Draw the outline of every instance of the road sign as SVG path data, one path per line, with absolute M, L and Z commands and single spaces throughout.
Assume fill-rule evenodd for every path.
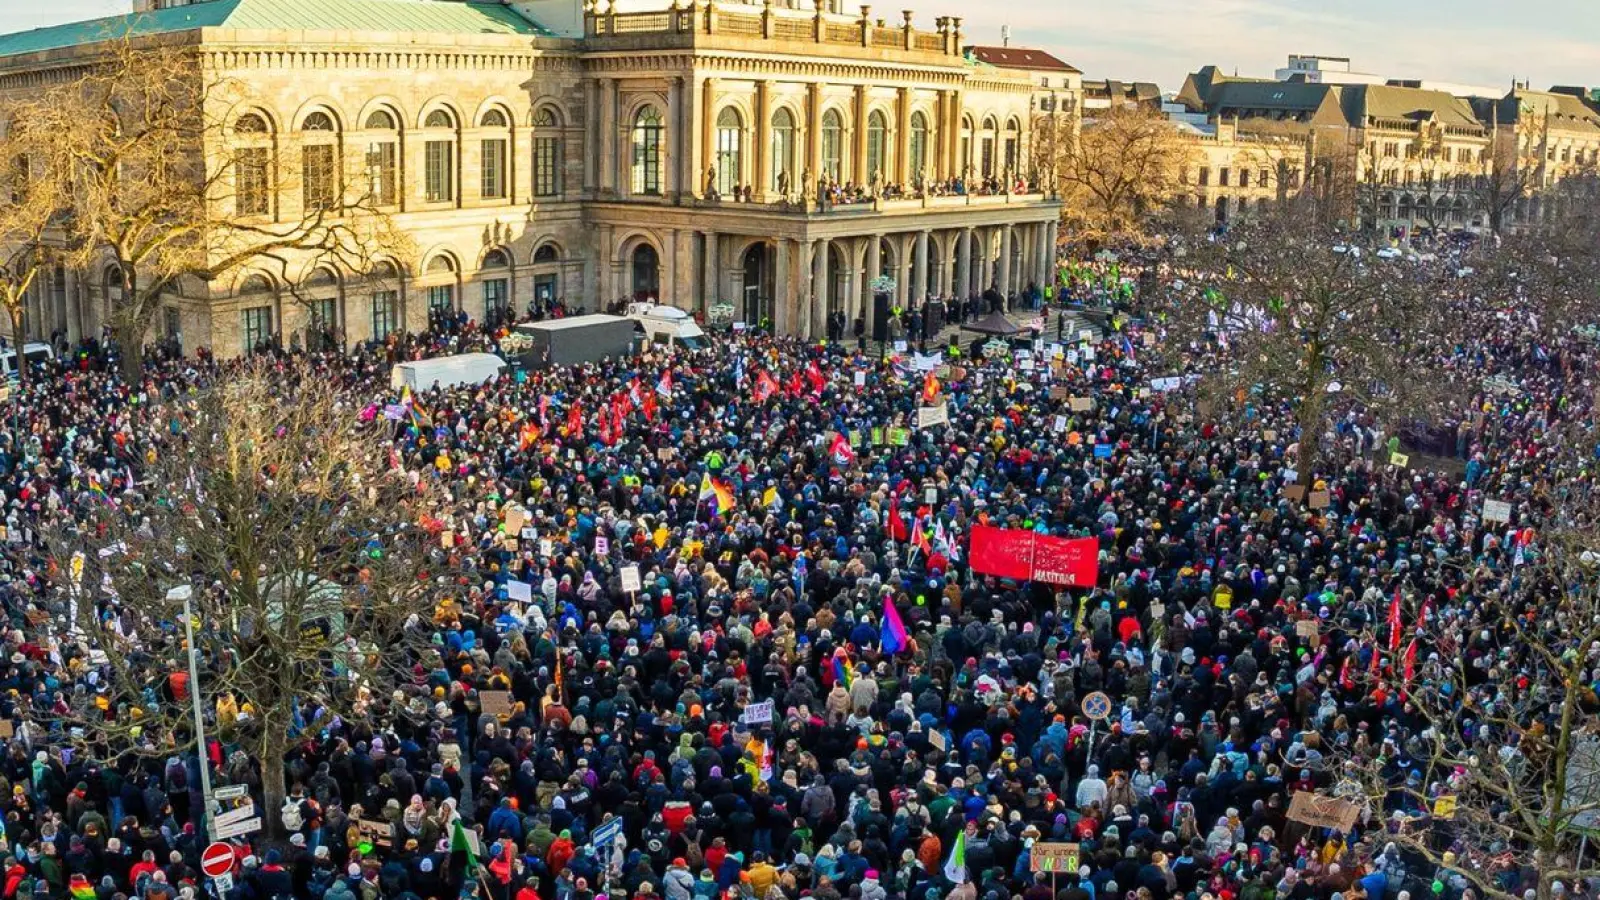
M 219 830 L 238 822 L 254 817 L 257 813 L 253 804 L 247 804 L 243 806 L 223 812 L 214 817 L 212 825 L 214 830 Z
M 248 785 L 229 785 L 216 788 L 213 792 L 214 799 L 221 801 L 225 801 L 244 797 L 248 792 Z
M 208 876 L 215 878 L 231 873 L 235 860 L 235 851 L 230 845 L 218 841 L 211 844 L 206 848 L 202 857 L 202 871 Z
M 262 830 L 263 820 L 258 816 L 253 818 L 245 819 L 222 826 L 213 827 L 213 837 L 220 839 L 225 839 L 253 833 Z
M 1102 720 L 1108 718 L 1111 712 L 1111 701 L 1105 693 L 1097 691 L 1086 696 L 1082 702 L 1082 710 L 1085 715 L 1094 720 Z
M 608 847 L 620 833 L 622 826 L 622 819 L 617 815 L 594 830 L 591 837 L 591 845 L 597 849 Z

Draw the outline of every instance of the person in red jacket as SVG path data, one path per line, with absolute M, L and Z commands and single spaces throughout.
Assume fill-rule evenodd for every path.
M 575 855 L 576 849 L 571 837 L 571 830 L 563 830 L 556 840 L 552 842 L 546 854 L 546 864 L 550 872 L 559 874 Z
M 153 851 L 147 850 L 143 852 L 140 862 L 132 866 L 129 871 L 129 882 L 136 886 L 142 877 L 152 874 L 158 869 Z

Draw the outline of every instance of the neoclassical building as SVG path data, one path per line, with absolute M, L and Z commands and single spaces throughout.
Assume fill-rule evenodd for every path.
M 328 178 L 356 178 L 416 249 L 365 273 L 317 264 L 246 268 L 211 284 L 185 283 L 159 316 L 154 333 L 230 356 L 275 333 L 285 341 L 316 323 L 335 323 L 348 344 L 423 325 L 430 309 L 456 308 L 478 318 L 494 308 L 558 296 L 592 310 L 623 297 L 653 297 L 696 312 L 732 306 L 732 317 L 793 334 L 819 336 L 831 311 L 880 322 L 886 306 L 989 289 L 1019 290 L 1049 272 L 1060 204 L 1027 186 L 1032 78 L 975 62 L 963 54 L 960 18 L 938 18 L 932 30 L 917 27 L 909 10 L 886 22 L 865 5 L 847 13 L 835 0 L 751 3 L 685 0 L 579 6 L 575 0 L 222 0 L 139 2 L 151 7 L 128 19 L 83 23 L 0 37 L 0 91 L 26 91 L 89 55 L 112 26 L 198 49 L 204 70 L 232 87 L 214 102 L 229 115 L 227 153 L 260 163 L 239 175 L 231 215 L 291 223 L 332 190 Z M 39 286 L 28 325 L 35 335 L 96 333 L 113 298 L 103 273 L 60 271 Z

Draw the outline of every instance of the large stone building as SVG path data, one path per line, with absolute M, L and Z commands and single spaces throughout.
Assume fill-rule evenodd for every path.
M 188 4 L 140 0 L 161 7 L 129 19 L 83 23 L 0 37 L 0 91 L 27 91 L 88 56 L 112 27 L 197 48 L 206 70 L 238 88 L 225 101 L 233 150 L 253 149 L 287 172 L 331 156 L 362 177 L 417 252 L 365 274 L 317 266 L 247 267 L 213 283 L 186 282 L 158 317 L 157 334 L 230 356 L 276 334 L 285 342 L 318 322 L 334 322 L 348 344 L 422 326 L 430 309 L 456 308 L 478 318 L 500 306 L 526 307 L 533 298 L 562 298 L 592 310 L 626 297 L 653 297 L 700 313 L 731 304 L 732 317 L 798 335 L 819 336 L 831 311 L 881 325 L 885 307 L 924 297 L 1019 290 L 1050 272 L 1060 203 L 1028 188 L 1023 170 L 1035 84 L 1028 75 L 978 64 L 964 56 L 959 18 L 937 18 L 933 30 L 916 28 L 909 11 L 886 23 L 865 6 L 846 14 L 836 0 L 773 3 L 664 0 L 648 6 L 578 5 L 578 0 L 207 0 Z M 34 335 L 98 333 L 114 291 L 102 274 L 62 271 L 40 287 L 28 322 Z M 285 180 L 241 190 L 239 214 L 273 222 L 298 219 L 311 184 Z

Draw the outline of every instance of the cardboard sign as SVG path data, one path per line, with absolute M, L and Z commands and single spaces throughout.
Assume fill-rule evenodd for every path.
M 1030 859 L 1031 871 L 1037 873 L 1062 873 L 1077 874 L 1079 867 L 1079 844 L 1059 842 L 1035 842 L 1030 849 Z
M 1049 398 L 1054 401 L 1069 399 L 1070 395 L 1070 390 L 1065 386 L 1057 385 L 1050 388 Z
M 1483 504 L 1482 518 L 1485 523 L 1492 522 L 1510 523 L 1511 519 L 1512 507 L 1511 502 L 1486 499 Z
M 947 749 L 947 742 L 944 734 L 936 728 L 927 732 L 927 736 L 929 744 L 936 749 L 942 752 Z
M 1301 790 L 1294 793 L 1287 816 L 1289 821 L 1298 822 L 1313 827 L 1330 828 L 1348 835 L 1360 817 L 1361 807 L 1354 802 L 1317 794 L 1311 791 Z
M 519 534 L 523 528 L 526 521 L 526 516 L 525 511 L 517 507 L 511 507 L 506 511 L 505 525 L 507 534 Z
M 1304 619 L 1296 622 L 1295 629 L 1298 637 L 1316 640 L 1320 637 L 1319 622 L 1313 619 Z
M 13 720 L 9 719 L 0 719 L 0 739 L 9 740 L 14 737 L 15 731 L 15 726 Z
M 1322 509 L 1327 508 L 1330 504 L 1330 492 L 1326 490 L 1314 491 L 1309 495 L 1308 504 L 1311 509 Z
M 485 715 L 504 716 L 510 716 L 514 703 L 511 692 L 502 690 L 493 690 L 491 691 L 480 691 L 479 698 L 482 710 Z
M 919 407 L 917 428 L 921 429 L 949 423 L 947 403 L 930 407 Z
M 356 825 L 362 840 L 369 842 L 379 847 L 391 847 L 393 842 L 393 826 L 386 821 L 365 819 L 358 819 Z
M 638 565 L 626 565 L 621 568 L 620 572 L 621 584 L 624 591 L 631 593 L 638 593 L 642 588 L 640 571 Z
M 1305 486 L 1296 484 L 1291 484 L 1283 486 L 1283 494 L 1286 498 L 1295 503 L 1301 502 L 1304 498 L 1306 494 L 1306 490 Z
M 657 456 L 659 461 L 666 462 L 671 461 L 676 454 L 676 448 L 672 447 L 661 447 L 657 449 Z
M 1086 397 L 1072 397 L 1069 402 L 1069 408 L 1075 412 L 1085 412 L 1092 411 L 1094 407 L 1094 402 L 1092 398 Z

